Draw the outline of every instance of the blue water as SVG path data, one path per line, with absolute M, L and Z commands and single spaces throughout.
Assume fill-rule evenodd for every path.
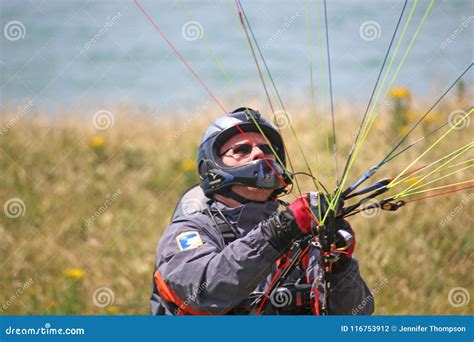
M 173 53 L 133 1 L 18 1 L 1 2 L 1 22 L 2 32 L 10 21 L 20 21 L 23 25 L 20 39 L 8 40 L 4 31 L 0 41 L 1 105 L 31 101 L 38 108 L 74 110 L 79 107 L 106 108 L 123 103 L 149 107 L 157 115 L 178 109 L 185 113 L 208 100 L 208 95 Z M 265 103 L 264 93 L 242 30 L 239 26 L 233 1 L 214 0 L 200 1 L 158 1 L 142 0 L 142 4 L 158 26 L 192 66 L 226 108 L 239 106 L 253 99 Z M 327 7 L 328 15 L 332 76 L 335 103 L 366 103 L 404 1 L 373 0 L 369 1 L 330 0 Z M 444 89 L 471 63 L 474 20 L 473 2 L 468 0 L 436 1 L 394 84 L 409 87 L 416 96 L 433 97 Z M 311 103 L 306 1 L 256 1 L 242 0 L 243 4 L 276 83 L 284 100 L 304 102 Z M 318 103 L 323 101 L 323 88 L 328 89 L 326 50 L 322 50 L 324 70 L 320 78 L 320 47 L 316 22 L 316 3 L 322 16 L 322 2 L 311 1 L 310 12 L 314 76 Z M 183 39 L 183 24 L 196 20 L 202 27 L 202 37 L 195 40 Z M 430 2 L 420 0 L 405 36 L 412 36 Z M 361 39 L 360 28 L 364 22 L 375 22 L 379 27 L 373 40 Z M 468 86 L 473 84 L 472 69 L 465 79 Z M 400 48 L 400 58 L 409 43 L 406 38 Z M 413 5 L 409 1 L 405 18 Z M 321 26 L 323 45 L 325 32 Z

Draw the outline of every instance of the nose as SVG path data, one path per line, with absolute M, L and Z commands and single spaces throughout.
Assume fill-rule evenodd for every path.
M 253 150 L 252 148 L 251 158 L 252 162 L 254 160 L 264 159 L 264 155 L 265 156 L 261 149 L 257 146 L 254 146 Z

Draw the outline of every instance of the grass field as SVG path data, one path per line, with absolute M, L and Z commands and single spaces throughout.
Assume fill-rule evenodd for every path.
M 25 115 L 16 107 L 0 115 L 0 203 L 3 209 L 0 216 L 0 309 L 3 314 L 148 314 L 155 248 L 182 191 L 197 181 L 194 160 L 200 136 L 211 120 L 219 115 L 218 111 L 198 109 L 191 115 L 158 120 L 149 111 L 118 106 L 94 121 L 91 113 L 58 113 L 54 115 L 31 110 Z M 473 293 L 473 194 L 471 190 L 408 204 L 398 211 L 355 216 L 350 220 L 357 233 L 356 255 L 360 261 L 362 274 L 375 293 L 377 314 L 474 314 L 469 296 Z M 423 114 L 428 102 L 404 108 L 403 95 L 392 94 L 392 100 L 373 128 L 350 173 L 350 181 L 379 161 L 413 120 Z M 312 169 L 329 188 L 333 187 L 335 182 L 329 119 L 315 120 L 307 108 L 291 109 L 294 128 Z M 338 108 L 337 123 L 339 169 L 343 166 L 356 132 L 361 113 L 348 108 Z M 412 167 L 425 165 L 472 141 L 473 123 L 453 132 Z M 387 164 L 373 180 L 397 175 L 442 134 L 436 134 Z M 446 121 L 451 112 L 467 106 L 452 99 L 444 102 L 414 134 L 411 141 Z M 290 128 L 283 121 L 282 128 L 295 170 L 306 171 L 306 166 Z M 467 169 L 429 186 L 448 184 L 473 178 L 471 170 Z M 308 177 L 299 177 L 300 186 L 308 192 L 315 189 Z M 473 159 L 471 150 L 452 163 Z M 393 190 L 394 194 L 410 185 L 405 183 Z M 447 174 L 463 165 L 444 170 L 439 174 Z M 424 181 L 439 177 L 435 174 Z

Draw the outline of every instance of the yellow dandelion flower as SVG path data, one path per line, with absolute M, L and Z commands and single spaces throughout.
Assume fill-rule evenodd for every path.
M 187 160 L 181 163 L 181 170 L 184 171 L 192 171 L 196 169 L 196 165 L 194 160 Z
M 64 276 L 71 279 L 77 280 L 81 280 L 85 275 L 85 271 L 79 268 L 69 268 L 64 271 Z
M 393 87 L 395 88 L 391 88 L 389 92 L 391 97 L 395 99 L 400 99 L 409 97 L 411 94 L 408 88 L 402 87 Z
M 409 187 L 410 186 L 413 185 L 421 179 L 421 176 L 417 176 L 419 177 L 415 177 L 405 180 L 405 183 L 407 183 Z
M 403 126 L 399 128 L 399 133 L 400 135 L 404 135 L 407 134 L 410 128 L 407 126 Z
M 111 305 L 106 308 L 106 312 L 109 314 L 117 314 L 119 311 L 118 307 Z
M 102 148 L 105 142 L 103 138 L 100 136 L 96 136 L 98 135 L 94 136 L 90 139 L 89 144 L 93 149 L 98 149 Z

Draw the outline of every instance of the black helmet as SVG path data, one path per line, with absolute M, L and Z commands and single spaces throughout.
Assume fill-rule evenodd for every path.
M 238 166 L 226 166 L 221 163 L 218 151 L 229 138 L 241 132 L 260 132 L 259 127 L 271 144 L 282 164 L 286 169 L 286 161 L 283 140 L 275 126 L 268 120 L 262 117 L 259 112 L 249 108 L 242 107 L 235 110 L 227 115 L 220 117 L 211 124 L 204 134 L 199 146 L 197 158 L 197 163 L 201 186 L 207 197 L 219 193 L 232 197 L 242 203 L 243 199 L 230 191 L 230 187 L 237 184 L 259 188 L 275 190 L 272 195 L 274 197 L 283 192 L 287 185 L 291 184 L 291 178 L 287 175 L 279 162 L 271 160 L 257 160 Z

